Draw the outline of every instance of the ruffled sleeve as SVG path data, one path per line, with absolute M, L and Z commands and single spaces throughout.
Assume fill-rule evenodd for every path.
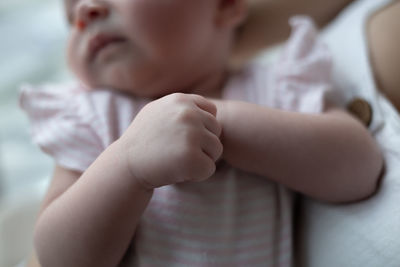
M 98 156 L 105 148 L 104 143 L 101 138 L 101 131 L 104 131 L 103 127 L 84 96 L 84 89 L 79 85 L 73 85 L 53 86 L 52 85 L 39 87 L 25 86 L 21 87 L 20 102 L 20 106 L 27 114 L 30 121 L 33 140 L 43 151 L 55 159 L 56 163 L 66 168 L 83 172 Z
M 281 55 L 274 68 L 274 86 L 276 89 L 274 97 L 277 108 L 285 110 L 309 113 L 318 113 L 323 111 L 327 94 L 331 95 L 331 91 L 332 87 L 331 78 L 332 63 L 330 53 L 322 43 L 318 41 L 316 28 L 310 18 L 297 16 L 290 19 L 290 23 L 292 27 L 292 33 L 283 50 Z

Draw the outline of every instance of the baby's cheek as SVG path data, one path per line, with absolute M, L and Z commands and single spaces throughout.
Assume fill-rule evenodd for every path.
M 71 36 L 68 41 L 66 55 L 67 53 L 67 63 L 72 72 L 79 76 L 81 76 L 79 74 L 85 69 L 82 65 L 83 54 L 82 56 L 81 54 L 75 37 Z
M 177 9 L 173 1 L 147 1 L 140 0 L 136 1 L 132 1 L 131 9 L 131 13 L 125 13 L 125 26 L 134 41 L 138 46 L 152 54 L 158 54 L 164 50 L 171 49 L 169 44 L 174 43 L 182 33 L 181 29 L 186 21 Z M 176 42 L 174 48 L 176 51 Z

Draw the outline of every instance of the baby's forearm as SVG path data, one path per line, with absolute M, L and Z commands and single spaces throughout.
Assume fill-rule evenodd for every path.
M 78 180 L 61 195 L 47 206 L 40 215 L 36 228 L 35 239 L 35 247 L 42 267 L 55 267 L 102 266 L 113 267 L 118 265 L 130 243 L 139 220 L 152 195 L 152 191 L 144 190 L 137 184 L 124 165 L 118 146 L 114 143 L 100 155 L 97 159 Z
M 382 156 L 373 139 L 362 125 L 343 111 L 334 111 L 318 115 L 303 114 L 272 109 L 242 102 L 226 102 L 218 101 L 218 115 L 223 127 L 222 140 L 224 147 L 224 159 L 231 164 L 241 169 L 262 175 L 285 185 L 295 190 L 316 198 L 327 201 L 340 202 L 353 201 L 367 196 L 374 192 L 383 163 Z

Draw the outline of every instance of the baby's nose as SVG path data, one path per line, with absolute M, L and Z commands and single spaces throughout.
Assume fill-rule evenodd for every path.
M 89 0 L 87 1 L 82 1 L 77 8 L 77 18 L 75 23 L 77 28 L 81 30 L 85 29 L 90 23 L 92 23 L 97 20 L 103 19 L 108 16 L 109 10 L 105 3 L 100 2 L 100 1 Z

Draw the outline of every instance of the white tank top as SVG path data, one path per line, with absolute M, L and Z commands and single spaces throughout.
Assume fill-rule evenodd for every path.
M 367 22 L 371 15 L 378 10 L 394 1 L 392 0 L 360 0 L 354 2 L 337 17 L 321 34 L 321 38 L 329 47 L 333 56 L 333 79 L 341 92 L 345 99 L 341 99 L 341 103 L 346 103 L 357 96 L 361 97 L 368 101 L 372 106 L 373 114 L 372 122 L 369 128 L 373 134 L 383 127 L 384 121 L 382 110 L 374 99 L 382 97 L 377 88 L 370 62 L 367 34 Z

